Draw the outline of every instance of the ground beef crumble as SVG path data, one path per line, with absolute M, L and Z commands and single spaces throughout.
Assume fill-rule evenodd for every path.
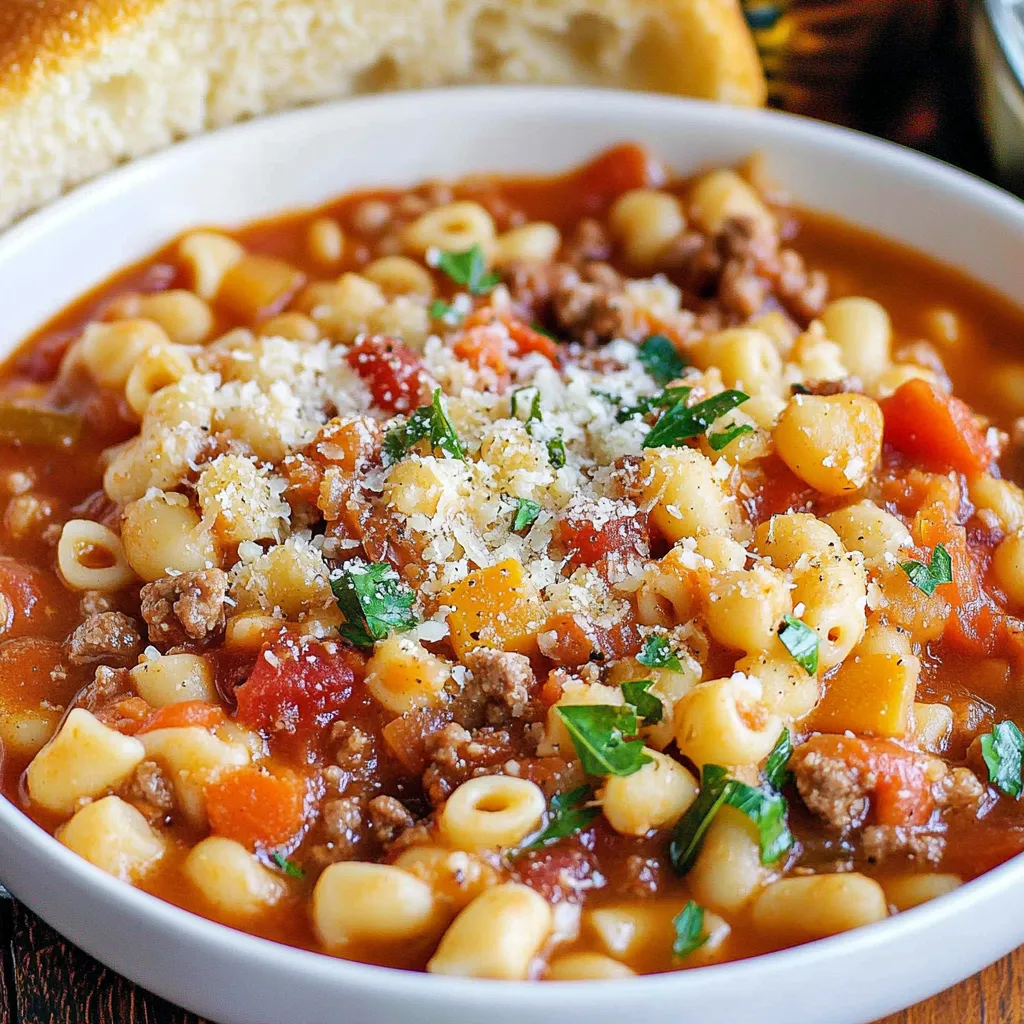
M 103 611 L 91 616 L 77 628 L 68 640 L 67 649 L 67 658 L 72 665 L 104 664 L 117 668 L 127 668 L 135 664 L 142 649 L 143 642 L 135 620 L 118 611 Z
M 225 600 L 228 588 L 228 575 L 220 569 L 209 569 L 163 578 L 141 588 L 141 613 L 148 626 L 150 642 L 162 646 L 181 644 L 190 641 L 212 641 L 222 633 L 225 625 Z

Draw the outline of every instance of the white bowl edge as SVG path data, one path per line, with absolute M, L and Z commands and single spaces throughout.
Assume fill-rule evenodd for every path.
M 648 143 L 678 171 L 737 161 L 761 148 L 769 170 L 803 205 L 828 210 L 959 266 L 1024 306 L 1024 205 L 990 185 L 905 150 L 843 130 L 788 116 L 648 95 L 572 89 L 476 88 L 377 97 L 306 109 L 249 123 L 182 144 L 85 186 L 0 236 L 0 277 L 5 309 L 0 348 L 4 353 L 72 298 L 195 223 L 236 223 L 325 200 L 350 189 L 477 172 L 553 172 L 568 168 L 610 144 L 629 139 Z M 595 1024 L 617 1024 L 625 1010 L 655 1024 L 686 1018 L 706 1024 L 778 1021 L 845 1024 L 872 1019 L 959 981 L 1024 941 L 1024 858 L 1016 859 L 946 897 L 870 928 L 757 959 L 627 982 L 528 985 L 462 981 L 372 968 L 278 945 L 201 919 L 112 879 L 63 848 L 6 801 L 0 801 L 0 878 L 45 920 L 110 966 L 164 997 L 226 1024 L 322 1024 L 334 1020 L 396 1024 L 414 1014 L 419 1024 L 548 1024 L 584 1017 Z

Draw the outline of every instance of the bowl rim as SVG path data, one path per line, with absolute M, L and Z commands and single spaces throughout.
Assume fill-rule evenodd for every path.
M 725 117 L 739 125 L 775 124 L 783 134 L 848 150 L 891 171 L 958 194 L 962 203 L 1002 215 L 1024 228 L 1024 204 L 1009 193 L 966 172 L 893 143 L 800 116 L 773 111 L 728 107 L 707 101 L 610 89 L 533 86 L 472 86 L 370 96 L 305 107 L 238 124 L 188 140 L 124 166 L 78 188 L 0 234 L 0 262 L 17 257 L 20 250 L 44 240 L 76 208 L 116 202 L 119 192 L 134 182 L 165 173 L 205 148 L 227 147 L 237 138 L 254 134 L 272 142 L 276 126 L 282 122 L 315 121 L 340 106 L 369 116 L 411 103 L 451 112 L 486 105 L 492 114 L 521 109 L 524 100 L 592 110 L 595 104 L 628 112 L 641 108 L 670 115 L 673 111 L 710 126 Z M 497 994 L 504 1005 L 519 1010 L 550 1009 L 555 1000 L 567 1008 L 579 1008 L 580 986 L 571 982 L 546 982 L 542 985 L 450 977 L 370 965 L 288 945 L 208 919 L 120 881 L 68 850 L 5 797 L 0 800 L 0 833 L 77 885 L 95 890 L 118 912 L 172 931 L 201 947 L 227 949 L 246 960 L 250 968 L 308 975 L 370 995 L 385 989 L 402 997 L 482 1007 Z M 646 995 L 697 995 L 705 988 L 766 984 L 780 970 L 814 971 L 886 941 L 919 936 L 1024 880 L 1024 855 L 1019 855 L 950 893 L 877 923 L 825 939 L 746 959 L 630 979 L 602 981 L 600 993 L 613 998 L 626 997 L 641 983 Z

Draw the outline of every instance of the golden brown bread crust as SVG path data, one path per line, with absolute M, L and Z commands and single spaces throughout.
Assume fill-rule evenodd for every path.
M 91 44 L 100 43 L 106 35 L 131 25 L 142 13 L 161 0 L 1 0 L 0 5 L 0 94 L 16 95 L 27 90 L 35 79 L 59 70 L 65 60 L 76 55 Z
M 651 90 L 752 105 L 764 102 L 765 84 L 758 57 L 737 0 L 0 0 L 0 226 L 80 181 L 179 139 L 236 121 L 303 104 L 369 92 L 464 83 L 586 84 Z

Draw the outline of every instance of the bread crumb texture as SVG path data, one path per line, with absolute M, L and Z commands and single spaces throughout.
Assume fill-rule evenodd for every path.
M 0 5 L 0 224 L 56 195 L 67 186 L 182 137 L 250 116 L 340 96 L 459 82 L 591 83 L 655 90 L 752 105 L 764 101 L 764 77 L 736 0 L 312 0 L 1 0 Z

